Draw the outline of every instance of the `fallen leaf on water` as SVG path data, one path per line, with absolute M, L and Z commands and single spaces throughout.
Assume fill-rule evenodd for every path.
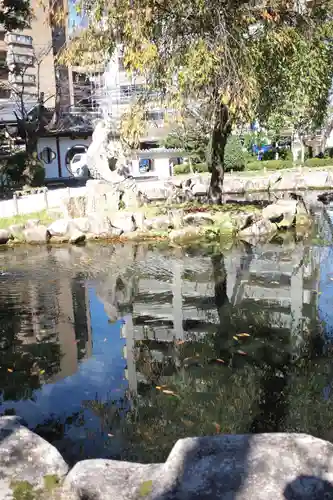
M 237 350 L 237 353 L 243 355 L 247 355 L 247 353 L 241 350 Z
M 237 341 L 238 341 L 238 340 L 237 336 L 233 336 L 233 339 Z
M 13 372 L 13 369 L 9 368 L 6 370 L 11 373 Z
M 152 491 L 152 484 L 153 484 L 151 480 L 147 481 L 146 481 L 141 484 L 139 491 L 140 496 L 143 497 L 148 496 Z
M 162 392 L 168 395 L 172 395 L 178 397 L 179 397 L 177 394 L 170 390 L 163 389 Z
M 247 333 L 241 333 L 236 335 L 238 336 L 236 337 L 248 337 L 251 335 Z

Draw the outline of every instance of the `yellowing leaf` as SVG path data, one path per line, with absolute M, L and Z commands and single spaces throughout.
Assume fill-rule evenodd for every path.
M 237 341 L 238 341 L 238 340 L 237 336 L 233 336 L 233 339 Z
M 40 373 L 42 376 L 45 372 L 45 370 L 41 370 Z
M 142 483 L 139 489 L 139 493 L 141 497 L 144 497 L 149 495 L 152 491 L 152 482 L 153 481 L 149 480 Z

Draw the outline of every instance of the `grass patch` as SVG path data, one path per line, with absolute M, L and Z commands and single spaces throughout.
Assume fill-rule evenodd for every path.
M 9 228 L 12 224 L 25 224 L 28 220 L 35 219 L 40 221 L 43 225 L 48 225 L 55 220 L 45 209 L 44 211 L 36 212 L 28 214 L 24 214 L 16 216 L 5 218 L 0 218 L 0 229 L 5 229 Z

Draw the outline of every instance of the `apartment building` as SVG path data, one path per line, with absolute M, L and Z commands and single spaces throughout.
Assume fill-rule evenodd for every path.
M 39 95 L 43 93 L 47 107 L 54 107 L 56 88 L 52 32 L 51 28 L 46 19 L 45 12 L 37 0 L 31 0 L 31 6 L 34 16 L 31 27 L 19 32 L 5 32 L 4 28 L 0 26 L 0 121 L 9 122 L 16 119 L 13 113 L 23 100 L 26 110 L 36 104 Z

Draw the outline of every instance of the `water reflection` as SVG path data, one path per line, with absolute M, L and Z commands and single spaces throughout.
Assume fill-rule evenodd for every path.
M 324 332 L 331 331 L 328 310 L 331 302 L 326 297 L 329 254 L 327 249 L 292 237 L 287 232 L 283 239 L 255 247 L 240 243 L 224 254 L 218 248 L 156 249 L 146 246 L 89 246 L 82 248 L 10 250 L 1 254 L 0 315 L 0 369 L 2 384 L 1 412 L 14 412 L 22 416 L 29 426 L 54 443 L 71 462 L 84 457 L 107 456 L 148 461 L 164 459 L 176 439 L 188 435 L 220 432 L 303 431 L 324 437 L 330 436 L 333 423 L 330 392 L 332 373 L 328 344 L 320 323 L 325 318 Z

